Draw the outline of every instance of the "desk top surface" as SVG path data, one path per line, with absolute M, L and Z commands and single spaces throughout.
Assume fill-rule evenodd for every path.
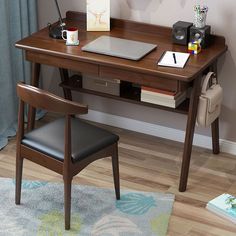
M 64 40 L 58 40 L 50 38 L 48 34 L 48 28 L 45 28 L 23 39 L 16 43 L 16 47 L 29 51 L 64 58 L 106 66 L 113 67 L 124 70 L 133 71 L 165 78 L 175 79 L 188 82 L 192 80 L 218 59 L 219 56 L 226 52 L 227 48 L 224 37 L 218 36 L 213 36 L 213 41 L 210 46 L 197 55 L 191 55 L 186 66 L 182 69 L 157 66 L 156 62 L 160 59 L 161 55 L 167 50 L 172 51 L 187 52 L 187 46 L 176 45 L 172 43 L 171 32 L 171 28 L 148 24 L 116 19 L 111 19 L 111 31 L 107 32 L 86 32 L 86 15 L 83 13 L 73 12 L 67 12 L 66 19 L 67 26 L 77 26 L 79 29 L 79 34 L 80 46 L 66 46 Z M 105 35 L 144 42 L 158 45 L 157 48 L 139 61 L 135 61 L 92 53 L 82 51 L 80 48 L 102 35 Z

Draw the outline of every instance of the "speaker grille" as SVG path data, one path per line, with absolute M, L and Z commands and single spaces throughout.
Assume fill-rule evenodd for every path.
M 183 40 L 185 37 L 185 30 L 184 32 L 183 28 L 175 28 L 174 31 L 174 37 L 178 40 Z

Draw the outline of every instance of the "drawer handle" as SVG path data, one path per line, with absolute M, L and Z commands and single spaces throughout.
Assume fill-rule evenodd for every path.
M 94 80 L 95 84 L 106 87 L 108 86 L 108 83 L 106 81 L 98 80 Z

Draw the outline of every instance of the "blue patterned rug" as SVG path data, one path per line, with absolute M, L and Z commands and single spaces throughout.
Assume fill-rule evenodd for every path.
M 63 184 L 57 183 L 50 183 L 38 181 L 23 181 L 22 192 L 21 205 L 16 206 L 14 202 L 15 194 L 15 182 L 11 179 L 0 178 L 0 235 L 3 236 L 62 236 L 66 235 L 71 236 L 77 235 L 86 236 L 143 236 L 166 235 L 169 220 L 171 213 L 174 200 L 174 195 L 168 194 L 144 192 L 126 191 L 121 190 L 121 200 L 115 201 L 115 194 L 113 189 L 106 189 L 72 184 L 72 206 L 71 231 L 64 231 L 63 190 Z

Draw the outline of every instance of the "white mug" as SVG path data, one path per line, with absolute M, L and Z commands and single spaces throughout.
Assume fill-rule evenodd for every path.
M 72 27 L 70 28 L 66 29 L 68 30 L 63 30 L 62 33 L 62 37 L 65 41 L 66 39 L 66 45 L 79 45 L 78 34 L 78 29 L 76 27 Z M 64 37 L 64 33 L 66 33 L 66 38 Z

